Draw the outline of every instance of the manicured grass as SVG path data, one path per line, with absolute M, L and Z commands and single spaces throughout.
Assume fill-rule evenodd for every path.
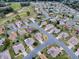
M 22 54 L 16 55 L 13 50 L 13 48 L 9 48 L 10 54 L 11 55 L 11 59 L 23 59 L 23 55 Z
M 23 44 L 27 53 L 30 53 L 31 50 L 30 50 L 29 46 L 26 45 L 24 41 Z
M 36 15 L 36 12 L 35 14 L 33 6 L 29 6 L 28 9 L 29 12 L 30 10 L 30 16 L 34 17 L 35 19 Z
M 73 48 L 72 48 L 75 53 L 79 47 L 79 44 L 78 44 Z
M 5 22 L 7 22 L 7 21 L 12 21 L 14 19 L 16 20 L 15 17 L 16 15 L 19 15 L 21 18 L 27 17 L 27 13 L 26 12 L 29 11 L 31 15 L 29 15 L 34 17 L 37 15 L 34 13 L 34 11 L 33 11 L 34 9 L 32 8 L 32 6 L 30 6 L 24 9 L 22 12 L 19 12 L 19 13 L 12 16 L 10 16 L 6 18 L 2 18 L 0 19 L 0 25 L 4 24 Z M 17 10 L 21 8 L 20 6 L 19 3 L 12 3 L 12 8 L 14 8 L 15 10 Z M 13 5 L 15 5 L 14 7 Z M 17 7 L 15 8 L 15 7 Z M 17 9 L 16 9 L 17 8 Z
M 9 51 L 10 51 L 11 59 L 14 59 L 15 55 L 15 54 L 12 48 L 10 48 Z
M 70 58 L 66 53 L 65 51 L 62 51 L 62 53 L 60 53 L 57 57 L 53 58 L 51 55 L 47 54 L 47 50 L 50 48 L 46 47 L 48 48 L 43 49 L 42 54 L 43 52 L 48 59 L 70 59 Z M 53 45 L 56 46 L 58 45 Z
M 61 54 L 55 58 L 52 59 L 71 59 L 67 56 L 69 55 L 65 55 L 67 54 L 63 51 L 64 54 Z
M 20 17 L 24 17 L 27 16 L 26 12 L 23 12 L 19 14 Z
M 23 59 L 23 55 L 17 55 L 19 56 L 15 57 L 15 59 Z
M 47 54 L 47 49 L 42 50 L 45 51 L 43 53 L 45 54 L 48 59 L 65 59 L 69 59 L 68 55 L 65 54 L 67 53 L 62 52 L 64 53 L 59 55 L 55 58 L 53 58 L 51 55 Z
M 4 46 L 0 46 L 0 52 L 4 51 Z
M 19 10 L 21 7 L 20 3 L 11 3 L 10 7 L 11 6 L 14 10 Z
M 37 54 L 36 56 L 31 59 L 40 59 L 40 58 Z
M 12 21 L 16 15 L 14 15 L 7 18 L 4 18 L 0 19 L 0 25 L 1 25 L 7 22 L 8 21 Z

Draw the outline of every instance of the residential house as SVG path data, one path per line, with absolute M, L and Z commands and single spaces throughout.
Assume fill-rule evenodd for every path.
M 35 7 L 35 12 L 36 10 L 37 14 L 41 14 L 41 12 L 38 7 Z
M 16 55 L 17 54 L 22 53 L 25 57 L 27 54 L 23 44 L 19 43 L 21 44 L 19 44 L 12 46 L 13 49 Z
M 11 32 L 10 36 L 9 34 L 9 39 L 12 40 L 16 40 L 17 36 L 17 33 L 15 32 Z
M 60 31 L 60 29 L 58 29 L 54 27 L 55 28 L 53 28 L 47 33 L 59 33 Z
M 41 54 L 39 55 L 40 59 L 49 59 L 43 54 Z
M 51 24 L 47 24 L 45 28 L 46 31 L 51 29 L 55 27 Z
M 74 27 L 77 32 L 79 33 L 79 26 L 77 25 L 74 26 Z
M 0 41 L 0 45 L 1 47 L 4 43 L 5 39 L 3 38 L 1 38 Z
M 21 21 L 16 21 L 15 23 L 18 28 L 21 28 L 23 24 Z
M 56 21 L 55 16 L 52 16 L 54 17 L 49 20 L 52 22 L 56 22 L 57 20 Z
M 47 33 L 54 33 L 55 32 L 55 28 L 53 28 Z
M 67 21 L 65 25 L 64 24 L 65 28 L 70 29 L 72 29 L 73 25 L 74 27 L 76 23 L 72 21 Z
M 29 27 L 28 28 L 27 26 L 26 31 L 30 33 L 33 31 L 33 28 Z
M 0 46 L 3 45 L 3 40 L 0 40 Z
M 28 25 L 28 20 L 23 20 L 23 22 L 22 20 L 23 24 Z
M 10 24 L 8 24 L 7 27 L 8 28 L 11 30 L 12 30 L 16 31 L 17 29 L 16 25 L 12 23 Z
M 62 21 L 59 21 L 60 26 L 61 25 L 65 25 L 65 22 L 61 20 Z
M 54 28 L 54 33 L 59 33 L 60 31 L 60 29 Z
M 26 30 L 24 29 L 18 29 L 18 34 L 20 35 L 24 35 L 26 32 Z
M 29 18 L 29 20 L 31 20 L 34 24 L 35 20 L 34 18 L 33 18 Z
M 4 26 L 0 26 L 0 34 L 3 34 L 5 31 L 5 27 Z
M 24 40 L 25 44 L 28 46 L 32 46 L 35 41 L 31 38 L 28 38 Z
M 74 36 L 72 37 L 68 40 L 69 45 L 74 47 L 76 45 L 79 43 L 79 40 Z
M 37 33 L 34 35 L 35 39 L 39 40 L 43 40 L 43 35 L 42 34 L 38 32 L 39 33 Z
M 0 55 L 0 59 L 11 59 L 11 58 L 10 54 L 8 50 L 1 52 Z
M 75 53 L 76 56 L 79 56 L 79 47 Z
M 48 49 L 47 53 L 51 55 L 51 56 L 55 58 L 57 56 L 63 51 L 59 50 L 61 49 L 57 47 L 50 47 L 52 48 Z
M 42 21 L 40 27 L 44 26 L 42 25 L 47 25 L 47 22 L 46 21 Z
M 34 37 L 36 38 L 34 39 L 37 39 L 42 45 L 43 41 L 43 35 L 42 34 L 38 32 L 39 33 L 36 33 Z
M 58 36 L 58 37 L 62 38 L 66 38 L 70 35 L 69 34 L 65 32 L 61 32 Z

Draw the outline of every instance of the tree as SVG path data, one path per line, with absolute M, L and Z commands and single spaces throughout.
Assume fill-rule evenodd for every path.
M 3 18 L 5 18 L 5 14 L 4 13 L 0 13 L 0 17 Z
M 8 48 L 10 45 L 10 40 L 9 39 L 5 39 L 4 46 L 4 50 Z
M 21 2 L 20 5 L 21 3 L 21 7 L 29 6 L 30 4 L 30 2 L 26 2 L 26 3 Z
M 0 52 L 3 52 L 4 50 L 4 45 L 0 46 Z
M 9 7 L 3 10 L 4 15 L 5 14 L 7 14 L 14 11 L 13 8 Z
M 8 39 L 4 39 L 6 40 L 2 43 L 5 45 L 0 46 L 0 52 L 1 52 L 7 49 L 10 45 L 10 40 Z
M 34 42 L 33 45 L 36 46 L 38 45 L 38 42 Z
M 29 11 L 26 12 L 28 17 L 29 15 L 30 17 L 30 12 Z
M 14 17 L 17 18 L 15 19 L 21 20 L 21 17 L 18 15 Z
M 39 31 L 38 30 L 36 29 L 31 32 L 35 33 Z
M 32 59 L 37 59 L 34 57 L 32 57 Z

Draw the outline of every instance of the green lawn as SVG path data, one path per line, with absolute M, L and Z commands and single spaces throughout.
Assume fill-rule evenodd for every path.
M 12 48 L 9 49 L 9 50 L 11 57 L 11 59 L 14 59 L 15 55 L 15 54 Z
M 21 7 L 20 3 L 11 3 L 10 7 L 11 6 L 14 10 L 19 10 Z
M 24 17 L 27 16 L 26 12 L 23 12 L 19 14 L 20 17 Z
M 63 52 L 63 54 L 59 54 L 56 58 L 54 58 L 50 55 L 47 54 L 47 49 L 44 49 L 43 52 L 46 56 L 48 59 L 70 59 L 67 54 Z
M 73 48 L 72 48 L 75 53 L 79 47 L 79 44 L 78 44 Z
M 33 10 L 35 10 L 31 7 L 33 6 L 28 6 L 30 7 L 26 8 L 21 12 L 12 16 L 7 17 L 5 18 L 1 18 L 0 21 L 0 25 L 1 25 L 8 21 L 12 21 L 13 19 L 17 20 L 15 19 L 16 15 L 18 15 L 23 19 L 25 17 L 27 17 L 27 13 L 25 12 L 29 11 L 31 15 L 29 15 L 35 17 L 36 14 L 35 14 Z M 12 3 L 11 7 L 12 5 L 12 9 L 13 7 L 16 11 L 16 9 L 20 9 L 21 8 L 19 4 L 20 3 Z M 15 7 L 16 7 L 16 8 L 15 9 Z
M 47 50 L 50 49 L 48 47 L 44 49 L 43 48 L 42 53 L 44 53 L 48 59 L 69 59 L 71 58 L 65 53 L 67 52 L 63 51 L 62 50 L 62 54 L 61 52 L 57 57 L 53 58 L 51 55 L 47 54 Z M 53 45 L 56 46 L 58 45 Z
M 10 56 L 11 54 L 11 59 L 23 59 L 23 55 L 22 54 L 18 55 L 15 54 L 13 48 L 9 48 Z
M 20 56 L 15 57 L 15 59 L 23 59 L 23 55 L 18 55 Z

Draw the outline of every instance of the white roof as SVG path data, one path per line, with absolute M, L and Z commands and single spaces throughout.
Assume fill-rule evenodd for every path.
M 6 39 L 2 38 L 0 40 L 0 45 L 3 45 L 3 43 L 5 40 Z
M 47 23 L 48 22 L 45 21 L 41 22 L 41 25 L 46 25 Z
M 3 45 L 3 40 L 0 40 L 0 46 Z
M 65 38 L 69 36 L 69 34 L 65 32 L 62 32 L 57 36 Z
M 18 28 L 14 25 L 16 24 L 10 23 L 12 24 L 7 25 L 8 28 L 16 30 Z
M 53 28 L 47 33 L 59 33 L 60 31 L 60 29 L 58 29 L 54 27 L 55 28 Z
M 59 33 L 60 31 L 60 29 L 54 28 L 55 32 L 54 30 L 54 33 Z
M 38 32 L 38 33 L 35 34 L 35 38 L 38 40 L 43 40 L 42 35 L 42 34 Z
M 32 18 L 28 18 L 31 20 L 35 20 L 35 19 L 31 17 Z
M 69 45 L 73 45 L 74 46 L 78 44 L 79 42 L 79 40 L 75 37 L 71 37 L 68 41 Z
M 26 30 L 24 29 L 18 29 L 18 33 L 21 35 L 25 34 L 26 32 Z
M 35 20 L 34 18 L 29 18 L 29 21 L 30 19 L 33 23 Z
M 30 46 L 34 44 L 32 43 L 36 42 L 31 38 L 28 38 L 24 40 L 26 44 L 26 45 Z
M 56 19 L 51 18 L 50 21 L 55 22 L 56 22 Z
M 45 30 L 48 30 L 55 27 L 54 26 L 53 24 L 47 24 L 45 28 Z
M 61 20 L 60 23 L 60 25 L 64 25 L 65 24 L 64 21 Z
M 11 59 L 11 58 L 10 54 L 8 50 L 5 50 L 7 51 L 2 51 L 4 52 L 0 53 L 0 59 Z
M 15 24 L 16 24 L 18 28 L 22 28 L 21 27 L 22 22 L 21 21 L 17 21 Z
M 79 57 L 79 47 L 75 53 L 77 57 L 78 55 Z
M 53 48 L 48 49 L 47 53 L 51 55 L 53 57 L 55 57 L 61 52 L 60 48 L 56 47 L 51 47 Z
M 17 44 L 19 45 L 15 45 L 14 44 L 13 49 L 16 55 L 17 54 L 19 53 L 20 50 L 22 53 L 25 52 L 25 48 L 24 48 L 23 44 Z
M 79 30 L 79 25 L 75 25 L 74 28 L 77 30 Z

